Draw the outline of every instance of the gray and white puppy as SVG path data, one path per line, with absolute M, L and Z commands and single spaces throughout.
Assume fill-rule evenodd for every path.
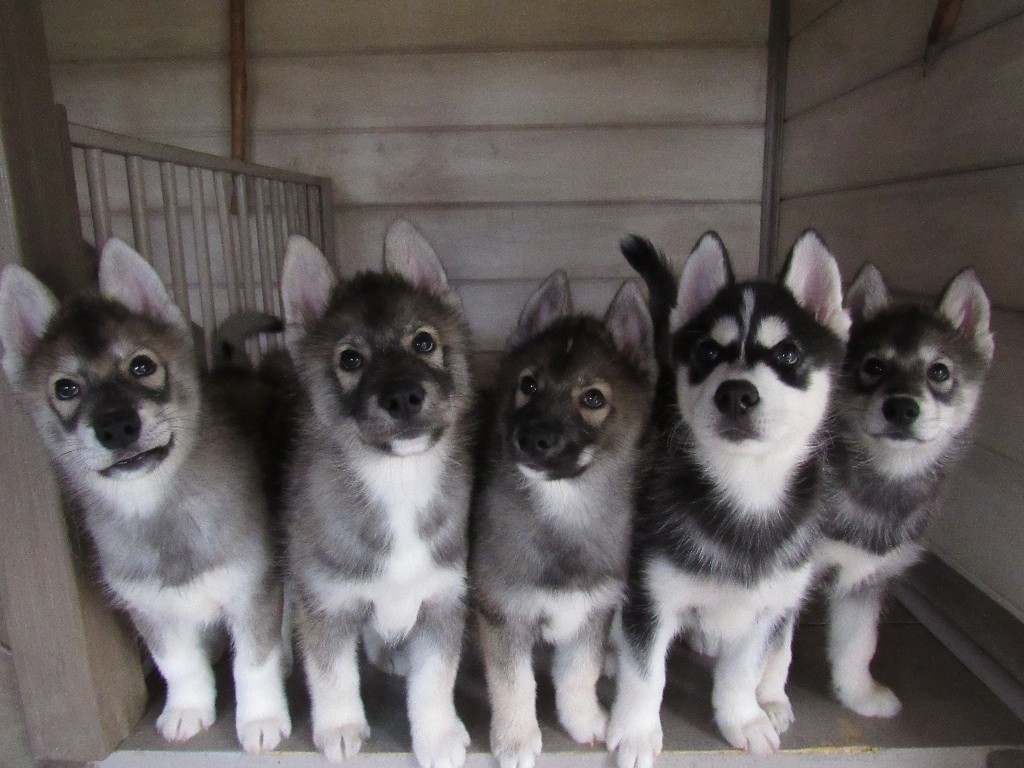
M 873 679 L 868 668 L 877 644 L 879 614 L 887 585 L 917 560 L 923 550 L 918 541 L 935 506 L 945 477 L 964 446 L 994 349 L 988 299 L 972 269 L 955 276 L 933 309 L 911 304 L 892 304 L 880 271 L 868 263 L 848 291 L 847 301 L 853 321 L 838 401 L 842 427 L 830 453 L 836 494 L 817 555 L 819 567 L 829 573 L 829 653 L 834 691 L 844 705 L 864 716 L 893 717 L 901 704 L 893 692 Z
M 295 236 L 289 241 L 282 282 L 286 319 L 286 340 L 304 395 L 287 492 L 288 560 L 289 581 L 311 700 L 314 743 L 330 760 L 339 761 L 357 753 L 369 730 L 359 690 L 357 647 L 361 632 L 375 636 L 373 645 L 401 646 L 408 661 L 408 708 L 414 756 L 424 768 L 456 768 L 463 764 L 469 737 L 454 708 L 453 687 L 460 656 L 465 614 L 467 521 L 472 474 L 469 453 L 471 388 L 467 359 L 467 331 L 461 307 L 432 248 L 410 224 L 399 220 L 387 231 L 383 273 L 365 272 L 340 282 L 322 254 L 310 242 Z
M 604 741 L 607 717 L 596 696 L 608 624 L 623 595 L 633 513 L 634 476 L 653 395 L 656 368 L 652 322 L 638 284 L 629 281 L 620 288 L 604 320 L 573 314 L 569 283 L 563 271 L 549 276 L 524 307 L 497 376 L 497 408 L 490 418 L 486 460 L 474 510 L 472 579 L 491 706 L 491 748 L 503 768 L 530 768 L 541 751 L 531 653 L 538 638 L 554 645 L 553 671 L 559 720 L 571 737 L 582 745 Z
M 0 337 L 4 345 L 3 367 L 42 436 L 66 487 L 77 501 L 97 553 L 101 575 L 115 602 L 127 610 L 167 684 L 167 700 L 156 726 L 165 739 L 183 742 L 214 722 L 215 686 L 207 646 L 210 629 L 225 623 L 233 642 L 237 733 L 242 746 L 250 753 L 273 749 L 292 729 L 283 688 L 281 588 L 274 577 L 267 506 L 258 458 L 238 422 L 214 405 L 213 394 L 199 377 L 189 325 L 152 268 L 124 243 L 114 238 L 103 247 L 99 273 L 100 295 L 78 298 L 59 306 L 54 296 L 24 268 L 9 265 L 0 279 Z

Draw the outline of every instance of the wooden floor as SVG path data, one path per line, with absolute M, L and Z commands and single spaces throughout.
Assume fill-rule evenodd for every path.
M 829 696 L 823 652 L 824 627 L 812 618 L 797 633 L 790 693 L 798 720 L 783 739 L 783 751 L 772 759 L 755 761 L 760 766 L 947 766 L 959 768 L 1024 766 L 1024 725 L 942 645 L 902 609 L 894 609 L 887 618 L 876 663 L 876 676 L 897 690 L 905 705 L 900 717 L 886 721 L 859 717 L 838 706 Z M 212 730 L 193 739 L 184 747 L 171 751 L 153 730 L 156 706 L 120 750 L 98 765 L 102 768 L 232 766 L 321 766 L 326 764 L 312 750 L 307 700 L 298 682 L 293 699 L 294 734 L 272 758 L 250 759 L 237 748 L 230 708 L 230 691 L 225 691 L 218 708 L 220 718 Z M 750 758 L 729 749 L 714 729 L 709 697 L 710 671 L 703 660 L 678 645 L 672 656 L 663 715 L 666 755 L 658 764 L 666 766 L 752 765 Z M 373 734 L 356 763 L 371 766 L 411 765 L 403 681 L 367 668 L 363 680 L 364 699 Z M 611 766 L 604 750 L 579 748 L 559 730 L 554 714 L 552 691 L 542 654 L 538 656 L 539 698 L 545 752 L 538 765 Z M 479 663 L 472 657 L 465 662 L 458 683 L 457 706 L 473 738 L 468 768 L 483 768 L 494 765 L 487 753 L 488 704 Z M 600 689 L 605 702 L 613 689 L 604 679 Z

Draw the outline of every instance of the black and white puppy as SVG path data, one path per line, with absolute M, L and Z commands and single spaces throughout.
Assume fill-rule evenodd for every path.
M 491 416 L 484 465 L 474 512 L 472 579 L 491 706 L 491 747 L 503 768 L 531 768 L 542 747 L 536 712 L 536 684 L 530 657 L 538 639 L 554 645 L 553 673 L 559 721 L 574 740 L 587 745 L 604 740 L 608 718 L 596 696 L 609 620 L 622 599 L 633 514 L 634 482 L 641 436 L 647 425 L 657 368 L 651 320 L 638 284 L 627 281 L 616 295 L 603 322 L 591 316 L 573 315 L 569 282 L 560 270 L 549 277 L 524 306 L 497 378 L 497 407 Z
M 209 643 L 211 630 L 225 625 L 232 639 L 237 738 L 248 752 L 272 750 L 292 729 L 283 687 L 282 588 L 275 573 L 266 488 L 262 412 L 247 413 L 235 407 L 238 402 L 268 402 L 254 378 L 242 370 L 202 378 L 198 370 L 190 326 L 151 266 L 123 242 L 114 238 L 103 247 L 99 268 L 99 294 L 78 297 L 59 306 L 51 293 L 23 267 L 8 266 L 0 279 L 0 339 L 4 345 L 3 367 L 42 436 L 66 486 L 74 496 L 96 550 L 99 569 L 114 601 L 128 612 L 167 684 L 167 700 L 155 726 L 168 741 L 184 741 L 210 726 L 215 718 L 215 685 Z M 222 329 L 220 338 L 245 336 L 228 328 Z
M 369 730 L 360 694 L 357 651 L 360 634 L 374 637 L 373 648 L 402 646 L 408 665 L 408 709 L 414 755 L 423 768 L 459 768 L 470 739 L 454 708 L 453 689 L 463 638 L 466 584 L 467 520 L 472 478 L 468 446 L 471 391 L 467 354 L 467 330 L 459 301 L 431 247 L 410 224 L 399 220 L 386 234 L 384 272 L 366 272 L 340 282 L 322 254 L 307 239 L 290 239 L 281 282 L 286 316 L 286 342 L 303 391 L 296 444 L 287 484 L 288 580 L 311 699 L 314 744 L 333 762 L 357 754 Z
M 666 319 L 670 362 L 664 373 L 674 376 L 674 386 L 658 388 L 674 400 L 650 470 L 642 476 L 626 600 L 615 636 L 619 647 L 618 688 L 608 731 L 608 747 L 616 752 L 619 768 L 647 768 L 662 748 L 660 714 L 668 648 L 676 634 L 687 633 L 699 649 L 716 657 L 712 699 L 718 729 L 732 746 L 760 754 L 774 751 L 794 715 L 785 692 L 794 620 L 812 581 L 812 552 L 819 535 L 823 490 L 820 453 L 827 436 L 827 417 L 848 331 L 837 264 L 816 234 L 806 233 L 795 244 L 779 282 L 737 282 L 719 236 L 709 232 L 701 239 L 685 264 L 677 289 L 669 267 L 649 243 L 636 237 L 624 241 L 623 252 L 648 283 L 653 301 L 674 300 L 674 307 L 652 306 L 652 316 Z
M 840 702 L 861 715 L 887 717 L 897 714 L 901 704 L 892 691 L 873 680 L 868 669 L 877 644 L 879 614 L 887 585 L 917 560 L 923 550 L 918 543 L 950 467 L 966 445 L 968 432 L 994 351 L 989 302 L 972 269 L 955 276 L 933 309 L 911 304 L 892 304 L 880 271 L 868 263 L 848 291 L 847 302 L 853 322 L 838 400 L 841 429 L 830 453 L 836 493 L 817 554 L 821 569 L 829 573 L 829 655 L 834 690 Z

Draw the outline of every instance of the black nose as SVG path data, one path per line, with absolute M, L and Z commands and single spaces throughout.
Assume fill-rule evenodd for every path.
M 920 414 L 920 406 L 914 398 L 900 396 L 902 397 L 893 397 L 885 400 L 882 406 L 882 412 L 887 421 L 897 426 L 906 427 L 912 424 Z
M 420 384 L 410 381 L 402 381 L 393 384 L 382 391 L 378 398 L 379 406 L 397 420 L 408 420 L 421 410 L 426 398 L 426 392 Z
M 745 414 L 759 403 L 760 399 L 757 388 L 750 382 L 745 380 L 729 380 L 722 383 L 715 393 L 714 400 L 716 407 L 724 414 L 733 419 Z
M 127 409 L 108 412 L 98 415 L 94 422 L 94 431 L 97 439 L 103 447 L 113 450 L 126 448 L 136 442 L 141 432 L 141 421 L 136 411 Z
M 534 459 L 546 459 L 557 455 L 561 450 L 564 444 L 563 436 L 557 431 L 550 427 L 537 425 L 533 425 L 521 429 L 516 439 L 519 449 L 527 456 Z

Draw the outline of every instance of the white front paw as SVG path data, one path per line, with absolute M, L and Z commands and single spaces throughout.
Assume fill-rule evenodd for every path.
M 357 755 L 361 748 L 363 740 L 369 737 L 370 731 L 368 724 L 364 721 L 334 726 L 314 728 L 313 740 L 317 749 L 323 753 L 327 760 L 333 763 L 340 763 Z
M 468 732 L 458 717 L 454 716 L 428 729 L 418 729 L 413 734 L 413 751 L 418 764 L 423 768 L 461 768 L 465 762 L 466 752 L 470 739 Z
M 213 723 L 215 719 L 214 706 L 204 707 L 173 707 L 168 704 L 156 721 L 157 730 L 167 740 L 173 742 L 183 742 L 208 729 Z
M 595 701 L 589 706 L 575 707 L 569 711 L 559 712 L 559 719 L 563 727 L 572 739 L 582 745 L 592 746 L 605 740 L 608 722 L 608 716 Z
M 291 732 L 291 722 L 287 712 L 268 717 L 256 719 L 246 722 L 238 722 L 237 727 L 237 733 L 239 741 L 245 751 L 251 754 L 257 754 L 273 750 L 280 744 L 281 740 L 288 737 Z
M 778 733 L 768 715 L 761 711 L 757 716 L 748 720 L 719 719 L 718 724 L 721 732 L 728 743 L 735 748 L 747 751 L 752 754 L 765 755 L 773 753 L 780 748 L 780 741 Z
M 639 717 L 634 713 L 623 713 L 615 710 L 612 715 L 607 732 L 607 744 L 609 751 L 614 752 L 618 768 L 651 768 L 655 758 L 662 751 L 663 735 L 660 718 L 657 714 L 652 718 Z
M 866 684 L 846 687 L 837 687 L 836 691 L 837 697 L 841 703 L 858 714 L 868 717 L 890 718 L 895 716 L 901 711 L 901 702 L 892 690 L 874 680 L 869 680 Z
M 782 699 L 758 701 L 778 735 L 785 733 L 793 723 L 795 718 L 791 704 L 787 697 L 780 698 Z
M 492 728 L 491 737 L 492 752 L 499 762 L 501 768 L 533 768 L 542 750 L 542 737 L 538 724 L 534 722 L 521 724 L 517 727 Z

